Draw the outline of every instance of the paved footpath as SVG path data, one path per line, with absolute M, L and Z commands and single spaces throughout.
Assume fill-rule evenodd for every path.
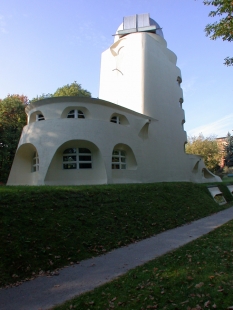
M 94 258 L 82 261 L 78 264 L 61 270 L 58 276 L 49 277 L 43 276 L 31 281 L 25 282 L 20 286 L 7 289 L 0 289 L 0 310 L 43 310 L 48 309 L 55 305 L 60 304 L 80 294 L 91 290 L 100 285 L 112 280 L 117 277 L 127 272 L 127 271 L 179 247 L 211 231 L 225 223 L 233 219 L 233 207 L 228 209 L 191 223 L 162 233 L 130 245 L 112 251 L 104 255 Z

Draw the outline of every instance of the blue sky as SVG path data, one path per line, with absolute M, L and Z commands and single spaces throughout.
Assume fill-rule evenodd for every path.
M 202 132 L 206 136 L 213 134 L 219 137 L 225 136 L 228 131 L 232 133 L 233 127 L 233 67 L 227 67 L 223 65 L 224 57 L 233 56 L 233 43 L 225 42 L 221 40 L 212 41 L 205 36 L 204 30 L 206 23 L 211 23 L 216 20 L 207 16 L 212 7 L 204 6 L 202 0 L 68 0 L 0 0 L 0 98 L 5 98 L 9 94 L 17 93 L 27 95 L 30 99 L 43 93 L 52 93 L 59 87 L 76 81 L 92 93 L 92 97 L 98 97 L 101 53 L 113 43 L 113 35 L 125 16 L 143 13 L 150 13 L 151 18 L 157 21 L 163 29 L 164 36 L 169 48 L 178 56 L 177 66 L 181 69 L 183 82 L 184 101 L 183 106 L 186 117 L 185 129 L 190 136 L 197 135 Z

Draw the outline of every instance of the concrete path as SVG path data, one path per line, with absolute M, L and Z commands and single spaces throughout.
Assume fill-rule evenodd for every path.
M 83 261 L 79 264 L 61 270 L 58 276 L 49 277 L 43 276 L 31 281 L 22 283 L 22 285 L 8 289 L 0 289 L 0 310 L 40 310 L 48 309 L 55 305 L 62 303 L 84 292 L 90 291 L 96 287 L 109 281 L 125 273 L 130 269 L 134 268 L 183 245 L 211 231 L 232 219 L 233 219 L 233 207 L 228 209 L 191 223 L 162 233 L 152 237 L 125 247 L 120 248 L 101 256 Z

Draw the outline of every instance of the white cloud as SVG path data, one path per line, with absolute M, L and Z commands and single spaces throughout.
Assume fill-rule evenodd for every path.
M 227 133 L 232 131 L 233 129 L 233 114 L 230 114 L 218 120 L 211 123 L 194 128 L 188 131 L 188 136 L 198 136 L 200 132 L 201 133 L 205 136 L 215 135 L 218 137 L 222 137 L 226 136 Z

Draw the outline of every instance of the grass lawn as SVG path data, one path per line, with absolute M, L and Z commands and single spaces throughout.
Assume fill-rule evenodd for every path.
M 224 183 L 230 183 L 228 184 L 233 183 L 233 177 L 230 177 L 224 176 L 222 180 Z
M 39 274 L 45 273 L 49 274 L 58 268 L 75 263 L 81 260 L 102 254 L 110 250 L 151 236 L 165 230 L 173 228 L 216 212 L 229 207 L 229 204 L 221 206 L 215 203 L 204 184 L 180 183 L 158 183 L 154 184 L 144 184 L 72 187 L 0 187 L 0 286 L 19 284 L 23 281 L 34 278 Z M 233 198 L 223 183 L 218 184 L 228 202 L 231 203 Z
M 99 309 L 103 310 L 120 309 L 136 310 L 157 309 L 183 309 L 187 310 L 216 309 L 233 309 L 233 220 L 218 229 L 180 248 L 131 271 L 115 280 L 98 288 L 91 292 L 82 295 L 60 306 L 52 308 L 55 310 L 78 309 Z

